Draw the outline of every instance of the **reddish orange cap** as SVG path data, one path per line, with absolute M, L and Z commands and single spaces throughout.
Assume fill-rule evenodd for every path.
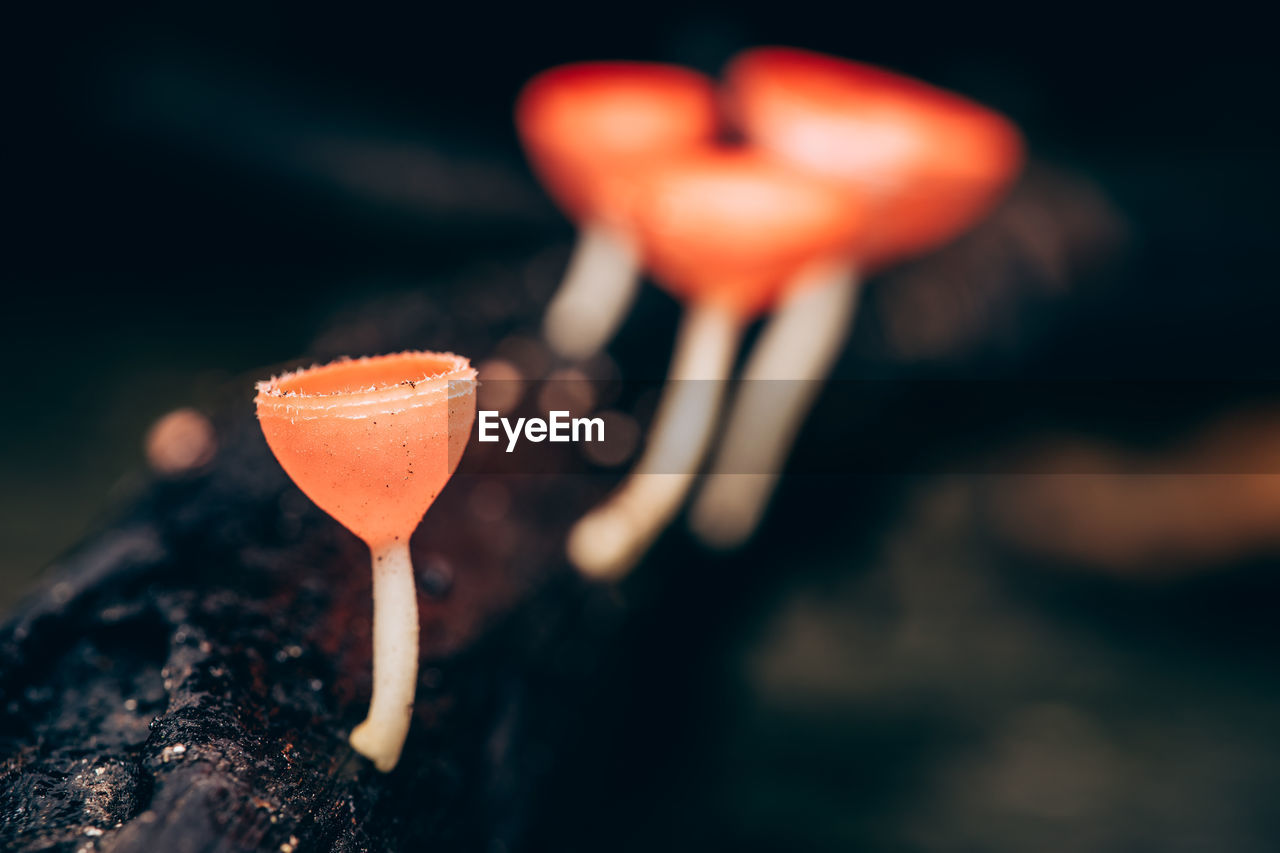
M 340 361 L 287 374 L 257 384 L 256 406 L 260 424 L 273 454 L 300 489 L 320 507 L 373 547 L 399 539 L 407 540 L 452 474 L 468 441 L 475 414 L 475 372 L 465 358 L 448 353 L 406 352 L 392 355 Z
M 624 220 L 630 182 L 615 180 L 615 176 L 651 156 L 658 156 L 710 141 L 718 130 L 716 95 L 712 81 L 697 72 L 675 66 L 653 63 L 621 62 L 592 62 L 560 66 L 537 75 L 523 88 L 516 105 L 516 125 L 534 169 L 557 202 L 575 219 Z
M 822 180 L 752 150 L 707 147 L 652 163 L 637 176 L 634 228 L 655 280 L 683 299 L 719 302 L 746 317 L 767 309 L 776 301 L 789 281 L 807 265 L 851 254 L 865 223 L 863 209 L 844 188 Z
M 847 183 L 880 202 L 875 227 L 869 235 L 867 260 L 878 264 L 939 245 L 974 223 L 1012 182 L 1023 162 L 1023 142 L 1015 126 L 999 114 L 966 99 L 911 78 L 868 65 L 790 48 L 759 48 L 739 54 L 727 69 L 730 109 L 748 138 L 789 162 Z

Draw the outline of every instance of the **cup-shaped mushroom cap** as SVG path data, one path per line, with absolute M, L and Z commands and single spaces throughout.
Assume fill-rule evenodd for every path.
M 629 183 L 614 178 L 638 162 L 712 140 L 718 128 L 716 93 L 712 81 L 697 72 L 671 65 L 631 62 L 587 62 L 556 67 L 534 77 L 521 92 L 516 105 L 516 126 L 534 169 L 555 200 L 576 220 L 624 221 Z
M 945 242 L 980 217 L 1013 180 L 1023 163 L 1023 143 L 1017 128 L 1001 115 L 969 100 L 914 79 L 872 66 L 791 48 L 760 48 L 741 53 L 726 69 L 729 109 L 745 136 L 789 162 L 845 182 L 879 200 L 881 205 L 867 250 L 883 261 Z
M 706 148 L 655 163 L 638 175 L 633 225 L 655 281 L 685 301 L 718 303 L 746 317 L 768 309 L 782 294 L 783 288 L 809 264 L 842 259 L 854 251 L 866 220 L 861 204 L 843 188 L 749 149 Z
M 373 546 L 408 538 L 455 470 L 467 443 L 475 414 L 475 372 L 465 358 L 448 353 L 406 352 L 392 355 L 340 361 L 287 374 L 257 384 L 257 414 L 269 446 L 286 472 L 308 497 L 347 528 Z

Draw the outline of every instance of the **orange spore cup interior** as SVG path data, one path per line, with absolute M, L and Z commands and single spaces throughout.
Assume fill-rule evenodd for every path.
M 259 420 L 271 450 L 290 477 L 310 499 L 371 546 L 408 539 L 453 472 L 466 445 L 475 416 L 475 372 L 465 358 L 448 353 L 406 352 L 392 355 L 340 361 L 279 376 L 258 384 L 256 402 Z
M 622 219 L 628 202 L 629 182 L 614 180 L 616 174 L 649 157 L 660 156 L 711 140 L 718 130 L 716 95 L 712 81 L 697 72 L 665 64 L 629 62 L 593 62 L 561 66 L 541 73 L 526 85 L 516 105 L 516 125 L 535 170 L 555 200 L 576 219 Z
M 995 111 L 917 80 L 873 66 L 790 48 L 760 48 L 740 54 L 727 69 L 730 111 L 748 138 L 795 164 L 843 182 L 880 205 L 866 249 L 868 264 L 875 266 L 947 241 L 979 218 L 1013 180 L 1023 164 L 1024 146 L 1015 126 Z
M 638 185 L 633 221 L 646 261 L 658 283 L 685 301 L 717 303 L 746 318 L 766 310 L 782 295 L 785 285 L 808 264 L 853 252 L 865 224 L 865 214 L 855 198 L 838 186 L 809 175 L 752 150 L 708 147 L 654 164 L 635 177 Z

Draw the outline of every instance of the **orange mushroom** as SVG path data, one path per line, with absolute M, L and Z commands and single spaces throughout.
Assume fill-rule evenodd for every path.
M 452 475 L 465 448 L 475 416 L 475 373 L 467 359 L 450 353 L 406 352 L 400 354 L 340 361 L 279 376 L 257 384 L 257 414 L 268 445 L 288 475 L 310 499 L 368 544 L 372 557 L 374 609 L 373 692 L 368 717 L 350 733 L 351 745 L 385 773 L 395 767 L 409 729 L 417 683 L 418 645 L 418 609 L 409 546 L 410 535 Z
M 625 483 L 602 505 L 580 520 L 569 536 L 569 556 L 584 574 L 616 579 L 634 564 L 678 510 L 706 451 L 744 326 L 804 279 L 804 274 L 853 251 L 865 219 L 853 195 L 754 151 L 707 147 L 653 162 L 634 178 L 633 225 L 646 263 L 656 281 L 687 304 L 664 391 L 643 457 Z
M 863 248 L 862 267 L 868 271 L 943 244 L 974 224 L 998 200 L 1019 172 L 1024 158 L 1022 138 L 1014 124 L 994 111 L 955 94 L 878 67 L 796 49 L 775 47 L 748 50 L 731 61 L 726 73 L 729 109 L 746 138 L 787 162 L 846 185 L 876 202 L 876 221 Z
M 711 81 L 696 72 L 670 65 L 628 62 L 590 62 L 557 67 L 536 76 L 523 88 L 516 106 L 516 126 L 534 170 L 557 203 L 579 224 L 580 233 L 567 273 L 544 318 L 544 335 L 553 348 L 564 357 L 579 359 L 594 355 L 612 336 L 632 302 L 638 283 L 638 248 L 630 230 L 629 214 L 630 172 L 643 162 L 711 141 L 717 130 L 716 96 Z
M 692 527 L 704 541 L 726 547 L 745 541 L 758 522 L 801 423 L 851 327 L 860 276 L 904 258 L 938 247 L 977 222 L 1005 191 L 1022 167 L 1023 145 L 1016 127 L 994 111 L 916 80 L 871 66 L 789 48 L 760 48 L 741 53 L 728 67 L 729 110 L 748 140 L 784 162 L 842 186 L 870 207 L 873 217 L 862 243 L 843 271 L 833 271 L 827 286 L 799 292 L 775 313 L 748 362 L 716 460 L 692 511 Z M 788 383 L 762 382 L 773 379 L 796 380 Z

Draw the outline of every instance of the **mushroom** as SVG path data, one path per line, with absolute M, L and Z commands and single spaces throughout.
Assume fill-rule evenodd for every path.
M 691 512 L 691 526 L 703 541 L 725 548 L 742 543 L 757 526 L 796 435 L 851 327 L 860 277 L 901 259 L 941 246 L 975 223 L 1000 198 L 1022 166 L 1023 146 L 1017 128 L 994 111 L 914 79 L 868 65 L 789 48 L 760 48 L 741 53 L 726 70 L 730 111 L 747 139 L 786 163 L 846 187 L 875 211 L 864 241 L 843 268 L 828 268 L 812 287 L 795 287 L 767 325 L 746 365 L 716 459 Z
M 373 692 L 367 718 L 350 733 L 350 744 L 385 773 L 396 767 L 409 728 L 417 683 L 419 614 L 409 547 L 409 537 L 453 473 L 467 444 L 475 413 L 475 373 L 466 358 L 449 353 L 405 352 L 355 360 L 346 359 L 278 376 L 257 384 L 256 410 L 267 443 L 287 474 L 313 502 L 370 546 L 373 575 Z
M 580 225 L 578 240 L 564 278 L 544 317 L 544 336 L 555 351 L 563 357 L 579 360 L 591 357 L 611 338 L 633 301 L 639 278 L 639 252 L 628 223 L 629 174 L 640 162 L 711 141 L 718 128 L 713 82 L 694 71 L 664 64 L 625 62 L 590 62 L 562 66 L 540 73 L 523 88 L 516 105 L 516 126 L 534 170 L 560 207 Z
M 642 458 L 622 486 L 571 530 L 568 547 L 571 560 L 589 577 L 616 579 L 630 569 L 678 510 L 704 457 L 745 324 L 774 304 L 787 287 L 808 281 L 802 273 L 849 252 L 864 222 L 854 195 L 756 151 L 708 146 L 653 163 L 634 176 L 633 225 L 652 279 L 685 303 L 687 310 L 681 324 L 667 380 Z

